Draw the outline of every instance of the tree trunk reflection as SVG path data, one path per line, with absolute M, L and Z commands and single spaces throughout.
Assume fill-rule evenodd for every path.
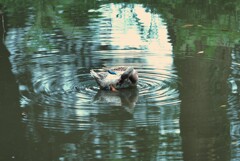
M 0 112 L 0 129 L 1 133 L 0 138 L 0 160 L 6 160 L 15 159 L 19 160 L 24 159 L 24 135 L 23 126 L 21 123 L 21 116 L 19 104 L 19 92 L 17 83 L 11 70 L 11 66 L 10 62 L 8 58 L 10 54 L 5 45 L 4 44 L 3 40 L 5 36 L 5 30 L 6 30 L 4 22 L 6 21 L 4 15 L 3 10 L 2 12 L 0 8 Z
M 182 140 L 183 156 L 185 161 L 200 160 L 229 160 L 230 156 L 230 146 L 229 123 L 226 114 L 226 109 L 228 94 L 228 90 L 227 80 L 229 75 L 230 61 L 231 61 L 230 54 L 231 50 L 227 47 L 221 47 L 215 50 L 215 60 L 207 60 L 209 59 L 198 61 L 204 57 L 199 56 L 195 57 L 177 60 L 175 62 L 178 72 L 183 84 L 179 87 L 180 97 L 182 101 L 180 115 L 180 127 Z

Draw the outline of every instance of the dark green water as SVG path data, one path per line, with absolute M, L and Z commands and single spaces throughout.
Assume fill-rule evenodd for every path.
M 37 1 L 29 0 L 15 2 L 8 0 L 3 0 L 1 8 L 1 18 L 0 71 L 0 160 L 39 161 L 58 161 L 105 160 L 118 161 L 122 160 L 153 161 L 236 161 L 240 159 L 240 60 L 240 3 L 236 1 L 190 1 L 186 0 L 174 1 L 144 1 L 138 0 L 128 1 L 62 0 L 49 2 L 44 0 Z M 127 66 L 133 66 L 139 73 L 139 83 L 137 89 L 125 89 L 118 92 L 103 91 L 99 89 L 96 83 L 89 74 L 90 69 L 97 69 L 122 65 Z

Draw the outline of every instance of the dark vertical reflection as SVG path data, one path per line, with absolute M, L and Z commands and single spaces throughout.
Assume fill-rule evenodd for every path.
M 227 81 L 229 74 L 229 67 L 231 59 L 230 56 L 230 49 L 226 47 L 220 47 L 214 51 L 216 58 L 213 60 L 203 59 L 200 57 L 202 56 L 182 59 L 176 59 L 175 62 L 179 76 L 182 80 L 182 84 L 179 88 L 181 101 L 182 99 L 180 114 L 180 128 L 182 140 L 183 156 L 185 161 L 217 160 L 226 161 L 230 159 L 230 144 L 229 123 L 226 114 L 226 109 L 228 93 L 228 88 Z
M 0 6 L 0 160 L 5 160 L 5 161 L 13 159 L 20 160 L 24 160 L 24 135 L 23 128 L 21 122 L 21 116 L 19 104 L 19 95 L 18 86 L 11 70 L 11 66 L 10 62 L 8 58 L 10 54 L 3 42 L 4 36 L 5 36 L 6 26 L 3 22 L 6 22 L 3 11 L 1 9 L 1 4 Z

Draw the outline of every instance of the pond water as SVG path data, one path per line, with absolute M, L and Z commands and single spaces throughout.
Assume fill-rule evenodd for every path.
M 239 116 L 240 98 L 240 80 L 239 15 L 238 2 L 204 4 L 192 1 L 186 5 L 184 1 L 151 3 L 138 1 L 125 2 L 91 1 L 54 1 L 50 3 L 42 0 L 38 2 L 25 1 L 17 5 L 12 2 L 5 4 L 7 12 L 2 20 L 1 39 L 5 40 L 1 45 L 1 55 L 11 54 L 7 59 L 4 55 L 0 62 L 0 84 L 1 128 L 2 134 L 0 140 L 1 146 L 0 160 L 46 161 L 101 160 L 183 160 L 187 161 L 200 160 L 230 160 L 234 161 L 240 159 L 240 120 Z M 116 92 L 100 90 L 94 79 L 89 74 L 90 70 L 108 68 L 116 66 L 132 66 L 139 72 L 139 81 L 136 89 L 123 89 Z M 2 34 L 5 29 L 7 34 Z

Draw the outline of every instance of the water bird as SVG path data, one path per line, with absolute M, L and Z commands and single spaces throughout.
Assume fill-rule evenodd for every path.
M 104 69 L 104 71 L 96 72 L 94 70 L 90 70 L 90 72 L 91 76 L 95 79 L 101 90 L 102 89 L 107 90 L 116 91 L 121 88 L 136 87 L 136 86 L 138 82 L 138 72 L 132 67 L 121 66 L 119 67 L 115 67 L 108 69 Z

